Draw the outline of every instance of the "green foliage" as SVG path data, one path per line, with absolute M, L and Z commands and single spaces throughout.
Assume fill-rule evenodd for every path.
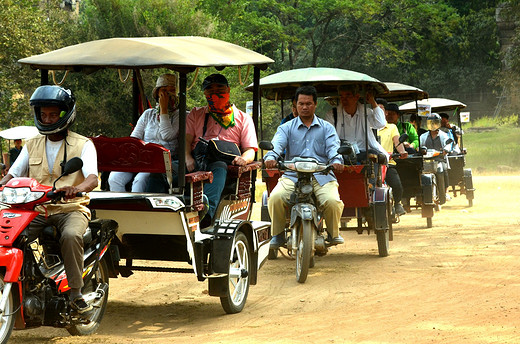
M 80 16 L 77 21 L 75 29 L 74 42 L 68 41 L 68 44 L 113 37 L 172 36 L 198 35 L 203 36 L 211 36 L 215 27 L 210 17 L 195 8 L 195 1 L 167 0 L 137 1 L 115 0 L 83 0 L 81 4 Z M 132 129 L 132 88 L 131 84 L 132 72 L 126 83 L 122 83 L 117 70 L 107 70 L 97 72 L 91 75 L 75 75 L 68 78 L 66 86 L 72 89 L 77 97 L 78 108 L 77 131 L 85 135 L 97 135 L 102 133 L 108 136 L 126 136 L 130 134 Z M 159 75 L 171 71 L 163 70 L 141 71 L 145 92 L 152 107 L 156 105 L 151 96 L 152 90 Z M 200 87 L 194 87 L 188 96 L 188 108 L 200 103 Z M 120 71 L 124 81 L 128 71 Z M 202 79 L 198 79 L 196 86 L 200 85 Z M 192 102 L 197 99 L 197 103 Z
M 38 79 L 33 71 L 21 66 L 17 63 L 18 59 L 58 48 L 56 44 L 60 41 L 58 28 L 67 20 L 67 13 L 59 9 L 57 1 L 45 1 L 46 6 L 42 7 L 42 2 L 37 0 L 0 0 L 0 66 L 0 83 L 2 87 L 0 94 L 0 129 L 23 124 L 31 118 L 27 100 L 38 83 Z
M 58 0 L 0 0 L 0 61 L 3 67 L 0 71 L 0 78 L 3 88 L 0 92 L 0 127 L 16 125 L 31 120 L 27 99 L 39 82 L 39 73 L 17 65 L 17 59 L 77 43 L 111 37 L 194 35 L 214 37 L 241 45 L 271 57 L 276 61 L 262 76 L 288 69 L 312 66 L 338 67 L 366 73 L 384 81 L 395 81 L 423 88 L 433 96 L 447 96 L 457 91 L 477 92 L 489 90 L 488 82 L 500 67 L 494 13 L 497 0 L 473 2 L 455 0 L 305 0 L 81 0 L 78 17 L 60 9 Z M 73 90 L 78 100 L 77 130 L 86 135 L 104 134 L 114 136 L 128 135 L 130 131 L 131 83 L 122 83 L 116 70 L 107 70 L 88 75 L 69 75 L 63 86 Z M 251 73 L 241 86 L 236 68 L 226 68 L 221 72 L 228 77 L 232 86 L 231 98 L 242 110 L 252 94 L 243 90 L 252 80 Z M 279 103 L 262 101 L 264 135 L 271 138 L 282 116 Z M 193 88 L 188 93 L 188 109 L 206 103 L 199 86 L 203 78 L 216 70 L 206 69 L 199 72 Z M 513 85 L 520 79 L 520 54 L 515 50 L 511 62 L 513 72 L 504 76 L 504 82 Z M 142 71 L 144 89 L 149 97 L 158 75 L 167 71 Z M 520 5 L 514 5 L 511 14 L 519 14 Z M 189 73 L 188 84 L 195 78 L 195 73 Z M 284 114 L 290 111 L 288 101 Z M 245 80 L 245 67 L 241 74 Z
M 464 123 L 464 128 L 494 128 L 506 126 L 507 127 L 519 126 L 519 116 L 515 114 L 514 115 L 495 117 L 482 117 L 475 120 L 472 120 L 468 123 Z
M 480 173 L 499 170 L 512 172 L 520 170 L 520 146 L 516 143 L 520 142 L 520 128 L 516 126 L 502 126 L 495 129 L 487 131 L 469 131 L 464 136 L 464 146 L 467 147 L 468 153 L 466 157 L 466 165 Z

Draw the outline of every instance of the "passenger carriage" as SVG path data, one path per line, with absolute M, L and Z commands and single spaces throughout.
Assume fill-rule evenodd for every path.
M 92 138 L 97 150 L 99 170 L 105 172 L 115 171 L 165 173 L 169 184 L 168 193 L 119 193 L 104 191 L 90 192 L 90 207 L 95 218 L 116 220 L 119 225 L 117 237 L 111 245 L 108 259 L 111 277 L 127 277 L 135 271 L 193 272 L 199 281 L 208 280 L 210 295 L 219 297 L 226 313 L 239 313 L 245 305 L 250 285 L 257 283 L 258 271 L 267 258 L 270 235 L 270 222 L 251 220 L 256 171 L 261 165 L 258 161 L 245 166 L 229 166 L 228 179 L 216 214 L 210 223 L 204 221 L 205 203 L 203 192 L 204 184 L 212 182 L 212 172 L 185 173 L 185 154 L 179 154 L 179 169 L 172 171 L 170 151 L 161 146 L 130 137 L 116 138 L 99 136 Z M 231 43 L 204 37 L 145 37 L 140 38 L 115 38 L 93 41 L 67 47 L 43 54 L 22 59 L 20 63 L 41 71 L 41 84 L 48 84 L 50 70 L 87 73 L 102 69 L 130 70 L 133 74 L 133 109 L 129 109 L 135 123 L 139 117 L 138 106 L 139 87 L 137 82 L 143 69 L 164 68 L 177 72 L 179 76 L 179 109 L 180 117 L 179 152 L 185 152 L 186 94 L 188 80 L 198 68 L 253 67 L 253 120 L 256 125 L 259 112 L 259 93 L 258 84 L 260 71 L 274 61 L 265 56 Z M 173 267 L 165 262 L 186 262 L 188 267 Z M 178 176 L 178 185 L 172 185 L 172 172 Z M 164 266 L 145 263 L 148 261 L 162 261 Z
M 353 230 L 360 234 L 364 232 L 376 234 L 379 255 L 383 257 L 389 255 L 389 241 L 393 240 L 392 223 L 393 219 L 391 190 L 383 182 L 384 168 L 376 168 L 373 160 L 369 159 L 366 163 L 361 165 L 347 164 L 343 173 L 336 174 L 339 185 L 339 192 L 344 205 L 340 230 L 342 231 Z M 297 88 L 304 85 L 311 85 L 316 88 L 319 97 L 338 97 L 338 85 L 356 84 L 360 87 L 362 98 L 369 89 L 375 92 L 376 97 L 387 93 L 388 89 L 385 84 L 365 74 L 343 69 L 329 68 L 303 68 L 276 73 L 260 79 L 260 89 L 263 97 L 271 100 L 282 101 L 282 119 L 283 115 L 283 100 L 290 100 L 294 95 Z M 264 169 L 261 174 L 267 189 L 262 198 L 262 218 L 265 222 L 270 220 L 267 210 L 267 200 L 268 196 L 275 186 L 281 174 L 278 169 Z M 276 252 L 270 252 L 270 258 L 276 258 Z M 252 85 L 245 89 L 252 90 Z
M 449 178 L 449 186 L 448 191 L 452 192 L 455 197 L 458 194 L 465 194 L 469 207 L 473 206 L 474 193 L 475 189 L 473 185 L 472 174 L 472 170 L 465 167 L 467 150 L 463 143 L 463 134 L 459 139 L 458 145 L 460 149 L 460 153 L 453 153 L 448 155 L 449 168 L 448 172 Z M 431 98 L 420 101 L 418 104 L 423 105 L 430 105 L 432 112 L 440 113 L 445 112 L 449 114 L 451 118 L 456 118 L 458 127 L 462 129 L 462 122 L 460 114 L 461 110 L 465 108 L 465 104 L 459 101 L 443 98 Z M 412 102 L 401 105 L 400 110 L 406 113 L 411 113 L 415 111 L 415 104 Z

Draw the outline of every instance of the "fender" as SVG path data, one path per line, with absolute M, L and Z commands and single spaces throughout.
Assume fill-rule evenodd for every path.
M 298 203 L 293 206 L 291 210 L 291 215 L 290 228 L 294 225 L 299 218 L 302 220 L 313 220 L 317 228 L 318 224 L 319 226 L 319 221 L 316 209 L 314 205 L 307 203 Z
M 6 272 L 4 278 L 4 282 L 10 282 L 14 283 L 18 282 L 21 270 L 23 263 L 23 253 L 20 249 L 14 248 L 0 247 L 0 266 L 6 267 Z
M 421 186 L 422 190 L 423 202 L 426 205 L 434 205 L 435 200 L 434 193 L 434 178 L 435 178 L 434 174 L 430 173 L 426 173 L 421 175 Z
M 231 250 L 236 232 L 240 231 L 244 233 L 248 239 L 251 250 L 251 268 L 249 272 L 250 284 L 253 285 L 257 282 L 258 250 L 259 238 L 257 237 L 258 231 L 253 229 L 251 222 L 247 221 L 233 220 L 229 220 L 217 224 L 215 227 L 215 235 L 209 239 L 210 268 L 209 269 L 210 275 L 206 276 L 198 276 L 201 281 L 205 277 L 209 279 L 208 290 L 209 295 L 222 297 L 226 295 L 227 289 L 222 287 L 222 283 L 219 282 L 223 276 L 228 275 Z M 261 226 L 257 230 L 262 230 L 269 229 L 269 227 Z M 268 232 L 265 233 L 267 240 L 263 240 L 268 243 Z M 208 259 L 204 257 L 200 257 L 196 263 L 200 264 L 200 258 Z M 202 266 L 198 273 L 203 271 Z
M 387 205 L 389 201 L 389 196 L 388 198 L 389 190 L 387 187 L 383 186 L 384 187 L 376 187 L 373 193 L 373 197 L 372 198 L 373 202 L 374 220 L 374 226 L 376 230 L 385 230 L 389 228 L 389 225 L 387 213 Z

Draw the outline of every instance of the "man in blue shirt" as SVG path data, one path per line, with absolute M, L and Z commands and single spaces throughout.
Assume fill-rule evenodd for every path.
M 316 116 L 314 112 L 317 104 L 317 93 L 315 88 L 311 86 L 298 87 L 295 95 L 298 117 L 278 127 L 272 141 L 274 147 L 273 151 L 269 152 L 264 156 L 265 166 L 273 169 L 276 165 L 276 155 L 286 151 L 286 161 L 296 157 L 312 157 L 323 163 L 332 162 L 335 172 L 341 173 L 344 167 L 341 155 L 337 155 L 337 151 L 340 145 L 340 140 L 333 125 Z M 343 244 L 344 240 L 339 233 L 339 224 L 344 205 L 339 196 L 337 181 L 333 173 L 327 175 L 316 173 L 313 180 L 313 190 L 324 217 L 331 244 Z M 272 221 L 272 232 L 273 238 L 270 244 L 271 249 L 276 249 L 284 244 L 284 236 L 286 207 L 289 203 L 290 196 L 294 190 L 297 179 L 296 172 L 287 171 L 279 180 L 276 186 L 271 193 L 268 203 L 268 210 Z

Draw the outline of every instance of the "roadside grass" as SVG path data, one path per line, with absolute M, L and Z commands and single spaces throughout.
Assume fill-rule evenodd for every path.
M 473 172 L 480 175 L 501 174 L 507 175 L 516 174 L 520 174 L 520 128 L 518 125 L 518 115 L 511 115 L 513 116 L 497 118 L 485 117 L 463 126 L 465 133 L 463 137 L 463 143 L 468 152 L 466 156 L 466 167 L 471 168 Z

